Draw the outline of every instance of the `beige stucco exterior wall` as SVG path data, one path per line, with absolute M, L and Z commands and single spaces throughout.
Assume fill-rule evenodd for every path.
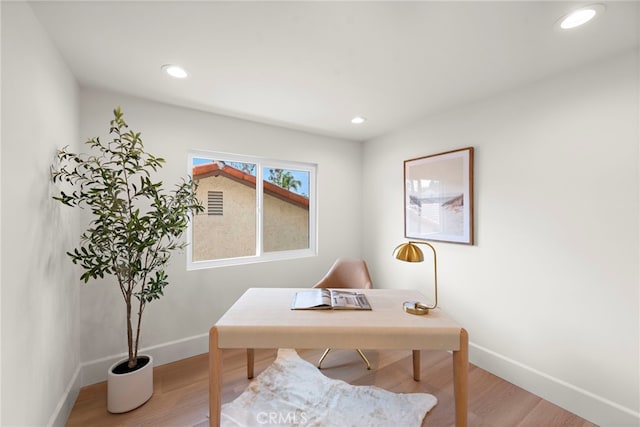
M 304 249 L 309 248 L 309 210 L 289 202 L 284 201 L 275 197 L 265 194 L 264 197 L 264 210 L 263 221 L 264 237 L 263 246 L 265 252 L 270 252 L 287 250 Z
M 198 181 L 197 197 L 206 208 L 208 191 L 223 191 L 223 216 L 208 215 L 206 211 L 202 214 L 195 216 L 193 224 L 193 260 L 198 261 L 233 257 L 250 256 L 255 255 L 256 230 L 255 199 L 255 189 L 227 178 L 220 177 L 207 177 Z
M 256 238 L 255 189 L 223 176 L 213 177 L 198 180 L 197 198 L 206 206 L 208 191 L 223 191 L 223 216 L 208 215 L 206 211 L 194 218 L 193 227 L 194 231 L 193 242 L 193 260 L 196 261 L 256 255 Z M 264 195 L 264 240 L 263 244 L 265 252 L 308 248 L 309 242 L 308 228 L 309 210 L 269 195 Z

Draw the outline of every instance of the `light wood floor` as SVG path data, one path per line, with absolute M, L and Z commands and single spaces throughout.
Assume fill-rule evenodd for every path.
M 208 427 L 208 357 L 204 354 L 173 363 L 156 367 L 154 373 L 154 396 L 140 408 L 124 414 L 109 414 L 106 409 L 106 383 L 91 385 L 81 390 L 66 426 L 131 426 Z M 437 396 L 438 404 L 425 418 L 422 426 L 437 427 L 454 425 L 453 374 L 450 354 L 442 351 L 422 351 L 422 382 L 413 382 L 411 351 L 364 351 L 373 366 L 369 372 L 354 350 L 333 350 L 325 360 L 322 372 L 329 377 L 341 379 L 355 385 L 375 385 L 394 392 L 426 392 Z M 518 426 L 545 427 L 565 426 L 586 427 L 595 425 L 470 364 L 469 379 L 469 426 L 514 427 Z M 249 382 L 246 377 L 246 353 L 242 350 L 223 350 L 223 403 L 232 400 L 244 390 Z M 257 375 L 275 359 L 276 350 L 255 350 L 255 374 Z M 322 350 L 300 350 L 300 356 L 315 364 Z

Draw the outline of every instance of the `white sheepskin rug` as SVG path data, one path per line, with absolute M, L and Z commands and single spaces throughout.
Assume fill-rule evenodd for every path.
M 419 427 L 427 412 L 436 405 L 437 399 L 432 395 L 424 393 L 393 393 L 374 386 L 354 386 L 343 381 L 327 378 L 315 366 L 299 357 L 294 349 L 279 349 L 276 361 L 253 380 L 245 391 L 233 401 L 222 405 L 221 423 L 223 427 L 250 426 L 296 426 L 313 427 L 384 426 Z

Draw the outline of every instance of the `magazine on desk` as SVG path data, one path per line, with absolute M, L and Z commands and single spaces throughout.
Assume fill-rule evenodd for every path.
M 340 290 L 332 289 L 319 288 L 306 291 L 300 291 L 295 294 L 291 307 L 292 310 L 306 310 L 329 309 L 358 310 L 371 310 L 371 307 L 366 297 L 363 293 L 355 291 Z

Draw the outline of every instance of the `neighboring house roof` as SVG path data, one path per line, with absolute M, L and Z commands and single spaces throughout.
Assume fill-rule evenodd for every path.
M 231 166 L 225 164 L 221 162 L 213 162 L 205 164 L 194 166 L 192 172 L 193 179 L 196 180 L 211 177 L 223 176 L 253 188 L 256 188 L 256 177 Z M 309 199 L 303 196 L 285 189 L 275 184 L 265 180 L 263 183 L 264 192 L 268 194 L 282 200 L 307 209 L 309 208 Z

